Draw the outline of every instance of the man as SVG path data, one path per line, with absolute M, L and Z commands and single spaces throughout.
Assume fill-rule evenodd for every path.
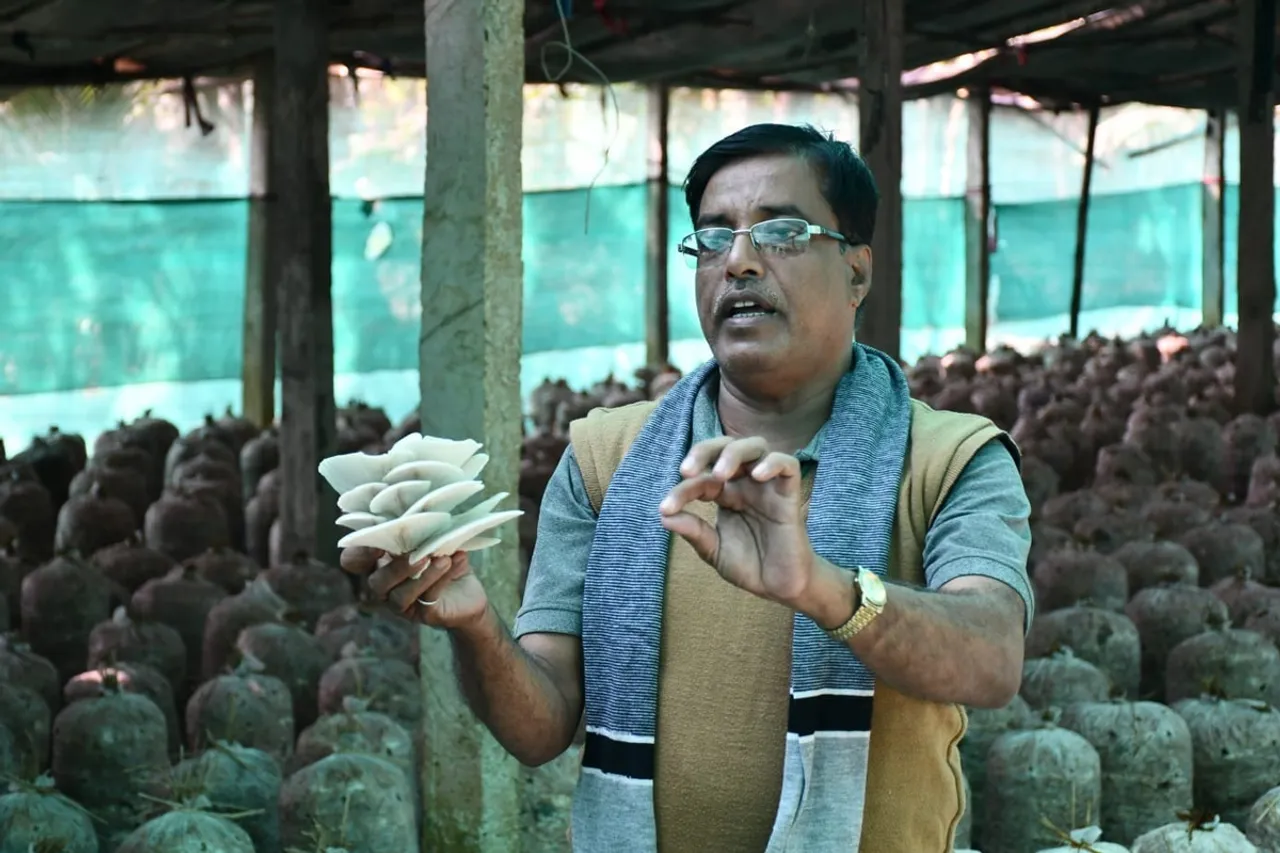
M 546 491 L 523 604 L 512 633 L 491 608 L 464 555 L 434 561 L 417 582 L 403 559 L 371 572 L 369 586 L 415 619 L 451 631 L 463 689 L 473 709 L 510 752 L 529 766 L 549 761 L 569 747 L 585 711 L 586 743 L 573 818 L 574 849 L 585 851 L 842 851 L 932 853 L 950 850 L 963 805 L 956 745 L 964 730 L 962 706 L 999 707 L 1011 700 L 1020 683 L 1023 634 L 1033 606 L 1026 574 L 1029 509 L 1011 442 L 987 421 L 914 404 L 897 363 L 853 342 L 858 309 L 870 290 L 877 191 L 871 173 L 851 148 L 810 128 L 757 124 L 719 141 L 695 161 L 685 186 L 695 230 L 679 247 L 696 268 L 696 301 L 704 334 L 716 358 L 675 385 L 661 401 L 596 412 L 574 425 L 571 445 Z M 344 554 L 348 569 L 368 573 L 375 554 Z

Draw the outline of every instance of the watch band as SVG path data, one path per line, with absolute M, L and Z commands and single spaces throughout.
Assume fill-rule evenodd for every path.
M 879 583 L 879 578 L 867 570 L 860 567 L 854 574 L 853 583 L 860 591 L 858 607 L 848 620 L 836 628 L 827 631 L 828 636 L 837 641 L 844 642 L 867 627 L 883 611 L 883 604 L 878 604 L 870 599 L 879 597 L 866 595 L 865 578 L 866 584 Z

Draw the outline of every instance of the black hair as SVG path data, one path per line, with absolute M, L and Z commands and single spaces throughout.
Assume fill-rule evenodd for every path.
M 811 125 L 794 125 L 765 123 L 748 126 L 714 143 L 695 159 L 684 183 L 684 191 L 691 219 L 696 223 L 702 198 L 712 177 L 725 166 L 750 158 L 775 155 L 792 155 L 805 159 L 817 172 L 822 194 L 836 215 L 840 231 L 852 244 L 869 243 L 874 233 L 879 194 L 874 178 L 866 163 L 848 143 L 835 140 L 832 134 L 820 131 Z

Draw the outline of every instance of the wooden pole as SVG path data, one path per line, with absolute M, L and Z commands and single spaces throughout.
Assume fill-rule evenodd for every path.
M 1100 115 L 1100 105 L 1095 103 L 1089 108 L 1088 121 L 1088 134 L 1082 180 L 1082 187 L 1078 207 L 1076 238 L 1070 308 L 1069 333 L 1072 338 L 1079 339 L 1079 319 L 1082 308 L 1083 289 L 1088 220 L 1091 195 L 1091 186 L 1095 160 L 1095 150 L 1097 131 Z
M 257 60 L 254 70 L 252 93 L 253 98 L 249 158 L 250 186 L 243 328 L 242 383 L 242 410 L 245 417 L 264 428 L 273 422 L 275 415 L 274 387 L 276 372 L 277 304 L 269 254 L 272 246 L 270 192 L 270 158 L 272 103 L 274 96 L 274 57 L 269 54 Z
M 280 337 L 282 386 L 280 519 L 283 555 L 305 551 L 324 561 L 336 561 L 335 497 L 316 472 L 320 459 L 334 451 L 336 441 L 331 280 L 332 242 L 328 132 L 328 0 L 277 0 L 274 6 L 275 92 L 272 115 L 271 180 L 275 221 L 288 225 L 273 230 L 272 270 L 280 304 L 288 307 L 281 312 Z
M 859 94 L 860 152 L 876 179 L 880 198 L 875 233 L 871 241 L 873 260 L 872 290 L 862 309 L 864 324 L 859 336 L 863 342 L 899 359 L 903 309 L 902 276 L 903 260 L 902 141 L 902 85 L 904 29 L 904 4 L 899 0 L 866 0 L 862 3 L 863 21 L 860 46 L 861 66 Z
M 420 343 L 421 414 L 423 434 L 480 440 L 491 458 L 483 474 L 489 492 L 517 494 L 522 414 L 520 379 L 522 298 L 521 219 L 522 192 L 521 161 L 524 67 L 523 0 L 425 0 L 428 111 L 422 271 L 422 325 Z M 424 699 L 424 739 L 429 746 L 422 773 L 425 812 L 422 850 L 461 853 L 520 850 L 520 768 L 470 711 L 456 688 L 450 639 L 443 631 L 422 631 L 420 669 Z M 519 569 L 514 531 L 502 536 L 503 544 L 474 557 L 474 568 L 498 614 L 509 623 L 518 607 Z
M 670 335 L 668 285 L 668 274 L 670 231 L 670 205 L 668 131 L 670 106 L 669 89 L 664 85 L 656 84 L 649 87 L 647 116 L 649 143 L 648 148 L 646 290 L 646 363 L 651 366 L 668 362 Z
M 967 103 L 968 121 L 966 200 L 966 240 L 965 317 L 966 345 L 978 353 L 986 352 L 989 312 L 991 188 L 990 181 L 990 133 L 991 103 L 989 89 L 980 89 L 970 93 Z
M 1202 183 L 1202 325 L 1208 327 L 1221 327 L 1224 322 L 1224 208 L 1223 201 L 1225 154 L 1224 140 L 1226 123 L 1225 110 L 1214 110 L 1207 113 L 1205 144 L 1204 176 Z
M 1237 352 L 1235 362 L 1235 401 L 1238 411 L 1266 414 L 1276 409 L 1273 347 L 1275 336 L 1273 317 L 1276 296 L 1275 263 L 1274 111 L 1276 98 L 1274 87 L 1276 0 L 1238 0 L 1237 42 L 1239 51 L 1239 199 L 1237 269 L 1238 315 Z

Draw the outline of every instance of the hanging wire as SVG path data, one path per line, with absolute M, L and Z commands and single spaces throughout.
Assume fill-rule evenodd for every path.
M 183 78 L 182 85 L 182 92 L 184 111 L 185 126 L 190 127 L 194 118 L 200 129 L 202 136 L 207 136 L 214 131 L 215 126 L 205 118 L 200 106 L 194 81 L 192 77 L 188 76 Z
M 591 192 L 609 165 L 612 147 L 616 144 L 620 131 L 620 110 L 614 85 L 599 67 L 573 47 L 565 5 L 569 0 L 553 0 L 562 34 L 562 39 L 545 42 L 540 49 L 540 63 L 543 74 L 549 83 L 558 84 L 571 69 L 576 61 L 581 63 L 600 80 L 603 87 L 602 100 L 612 107 L 613 127 L 604 147 L 601 164 L 586 188 L 586 198 L 584 216 L 584 234 L 589 231 Z M 554 74 L 550 71 L 548 55 L 552 48 L 563 50 L 565 54 L 564 63 Z M 604 124 L 608 127 L 608 110 L 602 109 Z

